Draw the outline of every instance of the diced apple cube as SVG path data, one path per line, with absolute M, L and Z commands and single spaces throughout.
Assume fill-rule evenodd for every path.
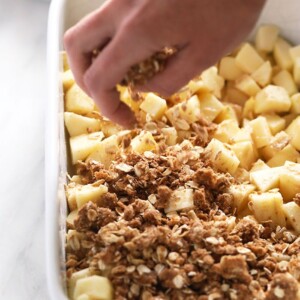
M 221 99 L 225 102 L 228 102 L 233 103 L 239 105 L 244 105 L 248 98 L 248 96 L 244 93 L 239 90 L 233 86 L 226 86 L 225 91 L 224 97 Z
M 69 63 L 68 60 L 67 53 L 65 51 L 61 51 L 60 54 L 60 61 L 64 71 L 66 71 L 70 69 Z
M 183 102 L 181 106 L 182 116 L 189 124 L 193 123 L 197 121 L 201 118 L 201 111 L 199 99 L 197 95 L 194 95 L 184 103 Z
M 241 128 L 235 135 L 231 137 L 230 141 L 232 144 L 236 143 L 243 142 L 247 141 L 253 143 L 252 134 L 252 128 L 250 126 L 246 126 L 246 127 Z
M 77 280 L 74 292 L 74 298 L 77 299 L 80 295 L 85 294 L 92 298 L 94 300 L 112 300 L 113 298 L 113 289 L 111 284 L 108 278 L 96 275 L 95 275 L 88 277 Z
M 63 88 L 64 92 L 65 92 L 71 88 L 71 87 L 75 82 L 73 74 L 71 70 L 67 70 L 62 73 L 62 78 Z
M 227 57 L 222 58 L 219 65 L 219 74 L 226 80 L 235 80 L 243 74 L 243 72 L 237 65 L 234 57 L 227 56 Z
M 283 204 L 283 210 L 288 221 L 295 231 L 299 234 L 300 234 L 300 206 L 298 205 L 294 202 L 291 202 Z
M 229 187 L 229 193 L 233 196 L 234 204 L 234 205 L 237 209 L 237 211 L 238 213 L 242 211 L 247 207 L 249 199 L 248 198 L 251 193 L 255 191 L 255 186 L 251 184 L 234 184 Z
M 233 106 L 228 104 L 224 104 L 224 108 L 223 109 L 218 115 L 215 119 L 214 122 L 218 124 L 223 122 L 224 121 L 229 120 L 233 121 L 237 123 L 239 122 L 236 111 L 234 110 Z M 233 104 L 233 105 L 237 105 L 238 104 Z
M 260 148 L 260 152 L 262 156 L 265 160 L 269 160 L 288 145 L 290 141 L 290 137 L 283 131 L 281 131 L 273 137 L 272 138 L 269 144 L 264 147 L 261 150 Z
M 213 66 L 209 68 L 202 72 L 201 77 L 205 86 L 207 86 L 210 91 L 217 97 L 220 98 L 221 96 L 221 90 L 223 89 L 224 85 L 224 79 L 220 76 L 218 75 L 218 71 L 217 67 Z
M 249 125 L 252 129 L 252 137 L 255 144 L 257 148 L 261 148 L 269 144 L 271 140 L 272 136 L 270 129 L 267 122 L 266 118 L 265 118 L 261 116 L 251 121 L 250 120 Z
M 76 188 L 74 187 L 69 187 L 69 185 L 67 189 L 66 187 L 66 196 L 68 204 L 68 207 L 70 211 L 76 210 L 77 208 L 76 198 L 75 196 L 76 192 Z
M 178 135 L 176 129 L 173 127 L 170 127 L 166 128 L 162 128 L 162 133 L 165 137 L 166 141 L 166 143 L 168 146 L 172 146 L 176 144 Z
M 297 59 L 294 65 L 293 74 L 294 80 L 298 87 L 300 87 L 300 58 L 297 58 Z
M 87 294 L 83 294 L 81 295 L 74 300 L 92 300 Z
M 184 100 L 192 94 L 192 95 L 198 93 L 196 94 L 206 93 L 210 92 L 209 88 L 204 84 L 203 80 L 195 79 L 196 80 L 191 80 L 188 84 L 188 90 L 186 91 L 187 93 L 186 95 L 182 95 L 182 99 Z M 180 95 L 181 97 L 181 94 L 179 94 Z M 184 93 L 183 91 L 182 93 Z
M 300 156 L 299 152 L 291 145 L 289 143 L 288 145 L 273 156 L 267 163 L 270 167 L 275 167 L 283 165 L 286 161 L 296 162 L 297 160 Z
M 246 75 L 243 75 L 236 80 L 236 86 L 239 90 L 243 92 L 249 96 L 254 96 L 261 90 L 254 79 L 250 76 L 245 74 Z
M 263 161 L 264 160 L 258 159 L 253 165 L 251 169 L 250 168 L 250 172 L 254 172 L 267 169 L 271 168 Z
M 283 69 L 291 70 L 292 68 L 293 62 L 290 54 L 290 50 L 291 46 L 288 42 L 281 38 L 278 38 L 276 41 L 274 49 L 274 57 L 277 64 Z
M 268 61 L 266 61 L 256 70 L 251 74 L 251 76 L 261 87 L 265 87 L 266 85 L 270 84 L 272 75 L 272 67 L 270 62 Z
M 90 201 L 95 202 L 99 201 L 102 195 L 108 192 L 108 188 L 104 185 L 94 186 L 91 184 L 86 184 L 88 185 L 84 185 L 77 187 L 75 195 L 77 205 L 78 209 Z
M 71 137 L 90 133 L 97 131 L 99 131 L 101 126 L 100 124 L 100 120 L 92 118 L 85 117 L 71 112 L 65 112 L 64 114 L 64 118 L 66 129 L 67 127 L 68 132 Z
M 253 163 L 255 162 L 257 158 L 253 145 L 253 143 L 249 141 L 243 141 L 245 142 L 240 142 L 235 144 L 231 146 L 232 149 L 236 155 L 240 162 L 240 165 L 241 167 L 247 169 L 245 170 L 249 170 Z
M 291 113 L 298 114 L 300 114 L 300 93 L 298 93 L 294 94 L 291 98 Z
M 236 57 L 236 64 L 245 72 L 249 74 L 253 73 L 256 70 L 265 62 L 262 58 L 251 44 L 247 43 L 245 43 L 239 51 Z
M 234 152 L 230 149 L 230 147 L 225 144 L 224 144 L 216 139 L 212 139 L 208 145 L 205 150 L 205 154 L 210 158 L 215 168 L 222 172 L 227 172 L 233 175 L 236 171 L 240 163 L 239 159 L 237 157 Z
M 254 193 L 249 195 L 249 208 L 253 213 L 256 219 L 260 222 L 272 221 L 272 226 L 274 227 L 279 226 L 283 226 L 282 227 L 286 225 L 285 216 L 283 209 L 283 200 L 282 195 L 278 192 L 267 192 L 259 194 Z
M 204 94 L 199 96 L 201 112 L 202 116 L 206 118 L 205 119 L 209 121 L 213 121 L 219 114 L 222 110 L 223 110 L 224 106 L 214 95 L 210 94 Z
M 157 119 L 161 118 L 167 108 L 166 100 L 158 96 L 153 93 L 147 93 L 147 94 L 143 102 L 141 103 L 140 108 L 147 113 L 152 117 L 155 119 Z
M 296 62 L 297 58 L 300 58 L 300 45 L 297 46 L 293 47 L 292 47 L 289 49 L 290 55 L 294 63 Z
M 246 101 L 244 106 L 243 109 L 243 118 L 247 118 L 251 120 L 251 119 L 255 118 L 254 117 L 255 101 L 256 100 L 252 97 L 250 98 Z
M 128 88 L 123 86 L 119 86 L 118 84 L 117 89 L 120 94 L 120 100 L 124 103 L 135 112 L 137 112 L 139 109 L 141 102 L 140 100 L 133 100 L 130 93 Z M 142 96 L 144 95 L 142 92 Z
M 296 163 L 288 162 L 286 162 L 284 171 L 280 176 L 280 191 L 283 196 L 285 202 L 291 201 L 295 196 L 296 194 L 300 192 L 300 164 Z
M 255 43 L 256 48 L 261 51 L 270 52 L 272 52 L 274 48 L 279 32 L 279 30 L 277 26 L 273 25 L 262 25 L 258 30 L 256 34 Z
M 274 112 L 288 112 L 291 106 L 291 101 L 289 96 L 287 92 L 283 87 L 271 85 L 268 85 L 255 96 L 255 100 L 254 109 L 256 114 Z
M 286 122 L 285 119 L 276 114 L 265 114 L 263 115 L 266 119 L 272 134 L 274 135 L 283 130 L 285 127 Z
M 66 92 L 65 97 L 65 101 L 66 111 L 71 112 L 73 112 L 79 114 L 83 114 L 83 115 L 94 110 L 94 101 L 87 95 L 83 92 L 77 84 L 73 84 L 71 88 Z
M 72 159 L 72 163 L 75 164 L 80 160 L 85 160 L 96 148 L 99 143 L 100 143 L 104 136 L 102 132 L 96 132 L 89 134 L 85 134 L 73 137 L 70 138 L 70 146 Z
M 232 120 L 226 120 L 217 125 L 217 130 L 214 132 L 213 137 L 224 143 L 229 143 L 230 141 L 239 131 L 240 130 L 238 125 L 236 121 L 231 119 Z
M 77 218 L 78 214 L 78 210 L 76 209 L 72 211 L 68 214 L 66 221 L 69 226 L 72 225 L 73 227 L 74 223 L 74 220 Z
M 290 137 L 291 139 L 291 143 L 299 152 L 300 148 L 300 132 L 299 128 L 300 124 L 300 116 L 299 116 L 291 122 L 291 124 L 287 127 L 286 132 Z
M 279 183 L 280 175 L 283 173 L 284 169 L 283 167 L 277 167 L 275 168 L 269 168 L 256 171 L 250 172 L 250 182 L 253 184 L 257 187 L 259 191 L 264 192 L 279 187 Z
M 193 190 L 191 189 L 184 189 L 182 190 L 175 190 L 168 201 L 167 207 L 165 209 L 165 213 L 167 213 L 175 211 L 179 211 L 185 209 L 192 209 L 194 205 L 193 196 Z
M 108 168 L 111 163 L 119 152 L 120 151 L 119 146 L 119 139 L 117 135 L 113 135 L 109 137 L 100 142 L 95 148 L 93 152 L 91 152 L 87 159 L 88 160 L 93 160 L 97 161 L 101 163 L 106 167 L 104 168 Z
M 68 281 L 68 293 L 71 299 L 74 299 L 74 291 L 76 284 L 77 280 L 88 277 L 92 275 L 90 269 L 88 268 L 84 269 L 83 269 L 72 274 L 69 280 Z
M 285 70 L 282 70 L 274 76 L 272 80 L 275 85 L 283 87 L 287 92 L 290 96 L 296 93 L 298 90 L 293 78 L 289 71 Z
M 151 133 L 147 131 L 143 131 L 131 141 L 131 146 L 133 151 L 140 154 L 144 153 L 146 151 L 150 151 L 157 150 L 157 144 L 154 139 Z

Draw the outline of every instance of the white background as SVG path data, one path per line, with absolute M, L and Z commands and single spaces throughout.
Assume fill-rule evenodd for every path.
M 45 215 L 44 206 L 44 124 L 46 93 L 46 28 L 49 2 L 45 1 L 31 0 L 0 0 L 0 161 L 0 298 L 10 300 L 48 300 L 46 282 L 44 224 Z

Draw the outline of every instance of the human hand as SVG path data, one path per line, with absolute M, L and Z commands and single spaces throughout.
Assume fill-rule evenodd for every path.
M 108 0 L 105 4 L 67 31 L 64 38 L 65 47 L 68 54 L 72 71 L 79 86 L 87 92 L 95 101 L 103 115 L 120 124 L 126 126 L 134 122 L 134 115 L 125 104 L 120 102 L 119 95 L 115 87 L 125 76 L 130 67 L 148 58 L 155 53 L 165 47 L 175 47 L 179 51 L 167 61 L 166 68 L 151 79 L 144 86 L 138 87 L 144 91 L 153 91 L 165 96 L 171 95 L 207 67 L 215 63 L 222 56 L 229 52 L 241 42 L 251 30 L 255 23 L 266 0 L 121 0 Z M 94 60 L 92 52 L 96 49 L 102 50 Z

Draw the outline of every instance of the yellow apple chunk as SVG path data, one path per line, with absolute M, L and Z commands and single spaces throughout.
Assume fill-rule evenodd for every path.
M 270 129 L 267 122 L 266 118 L 265 118 L 261 116 L 251 121 L 250 120 L 249 125 L 252 129 L 252 137 L 255 144 L 257 148 L 261 148 L 269 144 L 271 140 L 272 136 Z
M 298 93 L 294 94 L 291 98 L 291 113 L 298 114 L 300 114 L 300 93 Z
M 205 86 L 217 97 L 220 98 L 221 96 L 221 90 L 223 89 L 224 85 L 224 78 L 223 78 L 220 76 L 219 76 L 217 67 L 213 66 L 209 68 L 202 72 L 201 77 Z
M 271 85 L 268 85 L 263 89 L 255 96 L 255 100 L 254 109 L 256 114 L 266 113 L 273 112 L 288 112 L 291 106 L 291 101 L 289 96 L 287 92 L 283 87 Z
M 296 93 L 298 90 L 294 80 L 290 72 L 286 70 L 282 70 L 273 77 L 272 81 L 275 85 L 283 87 L 287 92 L 290 96 Z
M 272 67 L 270 62 L 268 61 L 266 61 L 256 70 L 251 74 L 251 76 L 261 87 L 265 87 L 266 85 L 270 84 L 272 75 Z
M 289 223 L 295 231 L 299 234 L 300 234 L 300 206 L 298 205 L 294 202 L 291 202 L 283 204 L 283 210 L 287 219 Z
M 240 130 L 238 125 L 236 121 L 231 119 L 221 122 L 217 127 L 217 130 L 214 132 L 213 137 L 224 143 L 230 143 L 231 139 L 235 137 L 235 136 Z
M 224 106 L 214 95 L 210 94 L 204 94 L 199 96 L 200 104 L 200 108 L 202 116 L 209 121 L 213 121 L 219 114 L 223 110 Z
M 292 47 L 289 49 L 290 55 L 295 65 L 296 60 L 299 58 L 300 58 L 300 45 L 294 47 Z
M 68 132 L 71 137 L 90 133 L 97 131 L 99 131 L 101 127 L 100 122 L 98 119 L 91 118 L 83 116 L 70 112 L 65 112 L 64 114 L 64 118 L 66 129 L 67 127 Z
M 162 133 L 165 137 L 166 144 L 169 146 L 172 146 L 176 144 L 178 136 L 176 129 L 173 127 L 169 127 L 167 128 L 162 128 Z
M 291 70 L 293 65 L 293 62 L 290 54 L 290 50 L 291 46 L 288 42 L 281 38 L 278 38 L 276 41 L 274 49 L 274 59 L 281 69 L 284 69 Z
M 299 116 L 291 122 L 291 124 L 287 127 L 286 132 L 290 137 L 291 139 L 291 143 L 299 152 L 300 148 L 300 132 L 299 128 L 300 124 L 300 116 Z
M 300 164 L 296 163 L 288 162 L 286 162 L 284 171 L 280 176 L 280 191 L 283 196 L 285 202 L 291 201 L 295 196 L 296 194 L 300 192 Z
M 84 160 L 95 150 L 97 146 L 101 141 L 105 135 L 101 132 L 93 132 L 95 133 L 81 135 L 72 137 L 70 139 L 70 146 L 72 159 L 72 163 L 75 164 L 80 160 Z
M 84 205 L 89 201 L 96 202 L 100 199 L 102 195 L 108 192 L 108 188 L 104 185 L 95 186 L 91 184 L 87 184 L 87 185 L 78 186 L 76 189 L 75 196 L 78 209 L 80 208 Z
M 289 143 L 288 145 L 273 156 L 267 163 L 270 167 L 274 167 L 281 166 L 287 161 L 296 162 L 297 160 L 300 156 L 299 152 L 291 145 Z
M 117 135 L 113 135 L 101 141 L 96 147 L 95 147 L 93 152 L 91 152 L 87 159 L 88 160 L 94 160 L 99 162 L 103 164 L 105 168 L 108 168 L 111 163 L 119 152 L 119 139 Z
M 263 160 L 259 159 L 252 165 L 252 169 L 251 167 L 250 172 L 252 172 L 268 169 L 270 168 Z
M 272 227 L 281 226 L 285 226 L 286 222 L 285 215 L 283 211 L 283 200 L 282 196 L 279 192 L 271 191 L 272 192 L 267 192 L 259 194 L 254 193 L 249 195 L 249 208 L 253 213 L 256 219 L 260 222 L 272 221 Z
M 76 284 L 77 280 L 88 277 L 92 275 L 90 269 L 88 268 L 78 271 L 73 273 L 68 281 L 68 293 L 71 299 L 74 299 L 74 291 Z
M 260 88 L 254 79 L 250 76 L 246 74 L 244 75 L 243 75 L 236 80 L 236 88 L 237 88 L 241 91 L 249 96 L 254 96 L 261 90 Z
M 263 58 L 262 58 L 251 44 L 247 43 L 245 43 L 239 51 L 236 56 L 236 63 L 240 69 L 246 73 L 250 74 L 257 70 L 264 62 Z
M 158 96 L 153 93 L 147 93 L 147 94 L 143 102 L 141 103 L 140 108 L 141 109 L 147 113 L 154 119 L 160 119 L 164 113 L 167 108 L 166 100 Z
M 184 209 L 192 209 L 194 205 L 193 196 L 193 190 L 191 189 L 184 189 L 182 190 L 175 190 L 172 194 L 165 209 L 165 213 L 166 213 L 183 210 Z
M 251 184 L 235 184 L 230 186 L 229 191 L 230 194 L 233 195 L 234 202 L 234 206 L 238 209 L 237 210 L 238 213 L 242 211 L 246 208 L 248 204 L 249 198 L 248 198 L 251 193 L 255 191 L 255 186 Z
M 243 74 L 243 72 L 237 65 L 234 57 L 227 56 L 227 57 L 222 58 L 219 64 L 219 74 L 226 80 L 235 80 Z
M 297 58 L 297 59 L 294 65 L 293 74 L 294 80 L 297 86 L 300 87 L 300 58 Z
M 71 112 L 73 112 L 79 114 L 83 114 L 83 115 L 93 111 L 94 109 L 94 101 L 87 95 L 83 92 L 77 84 L 75 84 L 66 92 L 65 97 L 65 105 L 66 111 Z
M 280 187 L 279 186 L 279 182 L 281 174 L 285 171 L 283 167 L 277 167 L 275 168 L 268 168 L 256 171 L 250 172 L 250 182 L 255 185 L 258 189 L 259 191 L 264 192 L 268 191 L 272 189 Z
M 281 131 L 273 137 L 272 138 L 269 144 L 264 147 L 261 150 L 260 148 L 260 152 L 262 156 L 265 160 L 268 160 L 275 156 L 276 154 L 282 150 L 288 145 L 290 141 L 290 137 L 283 131 Z
M 158 145 L 157 144 L 154 139 L 151 133 L 147 131 L 143 131 L 131 141 L 131 146 L 133 151 L 140 154 L 144 153 L 146 151 L 150 151 L 157 150 Z
M 272 52 L 274 48 L 279 32 L 279 30 L 277 26 L 273 25 L 262 25 L 258 30 L 256 34 L 255 41 L 255 45 L 256 47 L 259 51 Z
M 71 88 L 71 87 L 75 82 L 73 74 L 71 70 L 67 70 L 62 73 L 62 78 L 63 88 L 64 92 L 65 92 Z
M 224 144 L 216 139 L 212 139 L 211 141 L 206 148 L 204 152 L 211 160 L 215 168 L 222 172 L 227 172 L 233 175 L 236 171 L 240 163 L 240 162 L 235 153 L 232 151 L 228 145 Z
M 247 169 L 245 170 L 249 170 L 253 164 L 257 159 L 257 156 L 252 142 L 248 141 L 243 141 L 245 142 L 240 142 L 232 145 L 231 147 L 234 152 L 239 160 L 240 161 L 240 165 L 241 167 Z
M 272 134 L 274 135 L 281 131 L 285 128 L 286 123 L 285 119 L 276 114 L 265 114 L 262 116 L 266 118 L 266 119 Z
M 77 280 L 76 285 L 74 291 L 74 297 L 75 299 L 79 297 L 80 295 L 85 294 L 87 295 L 94 300 L 112 300 L 113 298 L 113 289 L 111 284 L 109 280 L 105 277 L 100 276 L 96 275 L 95 275 L 83 278 Z

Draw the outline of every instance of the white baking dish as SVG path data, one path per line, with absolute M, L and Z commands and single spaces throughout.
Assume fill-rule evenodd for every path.
M 45 187 L 46 211 L 46 249 L 48 285 L 51 299 L 56 300 L 67 299 L 64 276 L 64 250 L 65 222 L 67 210 L 64 192 L 64 184 L 66 181 L 66 171 L 67 165 L 63 118 L 63 101 L 62 86 L 60 80 L 61 65 L 59 53 L 63 48 L 62 37 L 67 28 L 73 25 L 86 14 L 101 5 L 105 0 L 53 0 L 50 8 L 48 28 L 48 97 L 46 113 L 46 142 L 45 165 L 46 173 L 45 177 L 46 181 Z M 300 6 L 300 1 L 296 0 L 269 0 L 258 23 L 271 23 L 276 24 L 281 28 L 281 32 L 283 36 L 295 43 L 300 43 L 300 20 L 299 16 Z

